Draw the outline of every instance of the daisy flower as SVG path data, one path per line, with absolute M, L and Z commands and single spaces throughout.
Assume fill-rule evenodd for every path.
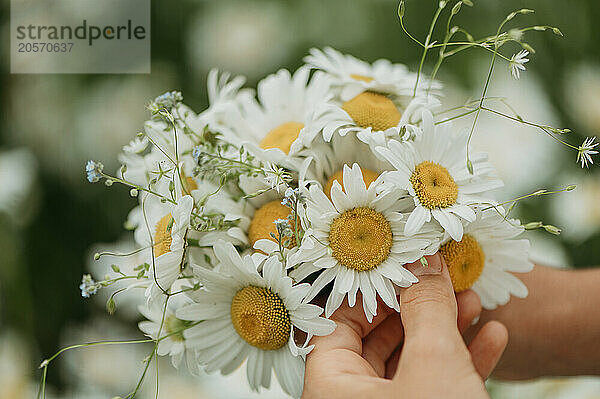
M 228 193 L 209 183 L 205 183 L 198 192 L 202 195 L 211 194 L 206 201 L 202 211 L 206 213 L 219 213 L 224 215 L 224 221 L 235 224 L 225 229 L 199 233 L 199 243 L 201 247 L 211 246 L 219 239 L 230 242 L 234 245 L 242 247 L 244 251 L 250 249 L 257 261 L 264 260 L 265 255 L 269 255 L 279 251 L 279 247 L 272 234 L 277 237 L 278 233 L 275 222 L 281 219 L 287 220 L 292 214 L 292 209 L 284 204 L 285 195 L 277 193 L 275 189 L 263 193 L 253 198 L 246 199 L 242 198 L 234 199 Z M 245 195 L 268 190 L 270 186 L 266 179 L 259 177 L 240 176 L 239 187 Z M 295 240 L 292 240 L 284 251 L 286 258 L 295 251 Z M 290 230 L 294 224 L 288 222 Z
M 405 141 L 415 139 L 419 131 L 415 126 L 421 122 L 421 114 L 423 109 L 431 109 L 440 105 L 439 100 L 432 96 L 411 98 L 404 103 L 402 98 L 389 94 L 364 91 L 351 99 L 340 104 L 329 104 L 324 108 L 321 119 L 321 129 L 311 131 L 322 135 L 323 140 L 329 142 L 335 134 L 343 137 L 349 134 L 355 134 L 360 140 L 373 148 L 377 146 L 384 146 L 389 139 Z M 305 142 L 310 140 L 308 133 Z
M 242 88 L 246 81 L 245 76 L 236 76 L 232 77 L 229 73 L 221 73 L 216 69 L 211 69 L 208 75 L 207 82 L 208 101 L 209 105 L 208 108 L 193 118 L 190 124 L 196 131 L 201 132 L 204 126 L 208 126 L 212 130 L 219 132 L 225 135 L 231 135 L 225 122 L 227 114 L 232 105 L 250 101 L 254 95 L 254 89 Z
M 425 255 L 432 255 L 438 250 L 441 234 L 440 230 L 431 225 L 426 226 L 414 236 L 409 238 L 403 232 L 405 225 L 401 211 L 412 205 L 410 201 L 402 200 L 400 190 L 388 191 L 376 194 L 383 175 L 367 188 L 360 167 L 355 163 L 352 167 L 344 166 L 343 173 L 344 189 L 337 180 L 332 184 L 331 201 L 317 185 L 310 185 L 307 203 L 306 215 L 311 227 L 305 232 L 302 243 L 294 259 L 304 263 L 291 272 L 291 277 L 299 281 L 314 272 L 321 271 L 311 288 L 306 300 L 311 300 L 330 282 L 335 281 L 326 304 L 325 313 L 328 318 L 341 304 L 347 294 L 349 306 L 355 306 L 357 290 L 362 292 L 363 308 L 369 322 L 377 313 L 377 294 L 391 308 L 400 310 L 393 284 L 406 288 L 419 280 L 401 265 L 413 262 Z
M 329 144 L 321 139 L 315 141 L 306 153 L 311 161 L 304 164 L 305 169 L 300 170 L 299 175 L 299 186 L 303 187 L 314 182 L 319 183 L 326 196 L 330 198 L 331 189 L 334 181 L 338 181 L 343 187 L 343 166 L 357 163 L 360 165 L 364 180 L 367 187 L 378 178 L 383 171 L 392 169 L 392 166 L 387 161 L 378 159 L 368 146 L 353 136 L 349 135 L 344 137 L 338 136 L 334 136 Z
M 513 239 L 525 231 L 517 220 L 505 220 L 501 213 L 501 207 L 497 210 L 491 209 L 477 212 L 476 220 L 466 226 L 462 239 L 458 241 L 450 239 L 441 245 L 440 252 L 446 262 L 455 291 L 460 292 L 470 288 L 480 295 L 482 306 L 487 309 L 493 309 L 508 302 L 511 295 L 521 298 L 527 297 L 528 291 L 526 286 L 510 272 L 524 273 L 532 270 L 533 265 L 529 260 L 529 241 L 525 239 Z
M 529 56 L 529 52 L 525 50 L 521 50 L 518 54 L 513 54 L 510 60 L 509 65 L 511 69 L 512 76 L 517 80 L 520 78 L 520 70 L 525 71 L 526 67 L 523 65 L 529 61 L 529 59 L 525 57 Z
M 310 50 L 308 56 L 303 59 L 311 67 L 325 72 L 331 77 L 332 85 L 340 91 L 339 95 L 343 101 L 350 100 L 362 92 L 367 91 L 386 93 L 391 93 L 412 97 L 417 74 L 410 72 L 406 66 L 401 64 L 392 64 L 389 60 L 380 59 L 371 64 L 349 55 L 342 54 L 329 46 L 322 50 L 314 48 Z M 420 87 L 420 91 L 428 86 L 429 82 L 423 81 Z M 432 89 L 440 89 L 439 83 L 433 82 Z
M 169 299 L 169 303 L 165 309 L 164 301 L 156 306 L 149 307 L 145 305 L 138 307 L 139 312 L 147 319 L 138 323 L 139 329 L 147 336 L 155 340 L 161 338 L 157 347 L 157 354 L 160 356 L 171 355 L 171 363 L 177 369 L 180 365 L 184 357 L 189 371 L 194 375 L 199 375 L 199 366 L 193 349 L 189 348 L 182 331 L 188 328 L 192 323 L 188 321 L 179 319 L 175 316 L 174 309 L 179 308 L 185 304 L 181 303 L 173 305 L 173 301 L 181 302 L 184 301 L 180 295 Z
M 250 386 L 256 391 L 261 387 L 269 388 L 273 369 L 283 390 L 294 397 L 299 397 L 302 393 L 304 369 L 303 356 L 312 350 L 311 346 L 297 346 L 294 340 L 294 329 L 298 328 L 308 334 L 307 342 L 314 335 L 329 335 L 335 328 L 335 322 L 319 317 L 323 310 L 315 305 L 305 303 L 304 298 L 309 288 L 308 284 L 292 285 L 292 279 L 287 276 L 282 265 L 276 257 L 271 257 L 264 262 L 262 275 L 258 273 L 256 264 L 250 256 L 241 257 L 232 244 L 219 241 L 213 246 L 219 262 L 218 272 L 198 267 L 193 269 L 203 285 L 203 289 L 192 293 L 191 297 L 195 303 L 179 308 L 176 314 L 178 318 L 190 321 L 203 321 L 198 325 L 187 329 L 183 334 L 186 340 L 197 352 L 199 361 L 209 373 L 218 370 L 227 375 L 236 369 L 247 359 L 247 375 Z
M 259 82 L 257 94 L 258 102 L 253 99 L 241 102 L 235 106 L 230 107 L 226 122 L 234 134 L 233 143 L 239 145 L 240 141 L 247 149 L 262 160 L 282 164 L 288 167 L 289 157 L 297 155 L 303 146 L 299 136 L 303 129 L 317 129 L 322 125 L 318 122 L 320 106 L 330 98 L 329 84 L 323 73 L 315 73 L 309 82 L 310 71 L 309 67 L 301 67 L 292 76 L 288 70 L 283 69 Z
M 592 154 L 593 156 L 599 152 L 593 149 L 600 143 L 594 143 L 596 137 L 587 137 L 584 141 L 578 148 L 577 162 L 580 162 L 582 168 L 589 167 L 589 164 L 593 164 Z
M 134 235 L 137 243 L 146 249 L 148 259 L 147 263 L 151 265 L 149 273 L 152 281 L 146 292 L 149 301 L 153 301 L 165 291 L 169 290 L 178 277 L 183 266 L 186 246 L 186 239 L 190 225 L 190 217 L 194 204 L 192 197 L 186 194 L 175 204 L 169 202 L 164 204 L 154 197 L 147 197 L 142 214 L 144 221 L 138 222 Z
M 325 141 L 330 141 L 335 133 L 343 136 L 353 132 L 362 141 L 373 146 L 384 145 L 388 137 L 400 140 L 410 139 L 415 131 L 413 125 L 419 122 L 422 108 L 431 108 L 439 106 L 439 100 L 433 95 L 429 95 L 420 85 L 414 97 L 414 86 L 417 74 L 410 73 L 404 65 L 392 64 L 386 60 L 378 60 L 372 65 L 348 55 L 344 55 L 330 48 L 323 50 L 313 49 L 305 60 L 309 65 L 325 72 L 330 77 L 336 97 L 323 109 L 320 120 L 323 124 L 320 130 L 309 131 L 314 134 L 321 132 Z M 305 142 L 310 140 L 314 137 L 306 135 Z M 440 88 L 435 83 L 432 88 Z M 433 94 L 438 94 L 434 89 Z
M 492 166 L 487 160 L 487 155 L 483 153 L 470 154 L 473 170 L 473 175 L 468 171 L 466 163 L 467 151 L 468 131 L 464 130 L 456 136 L 451 135 L 450 124 L 434 125 L 432 114 L 428 111 L 423 111 L 423 131 L 421 139 L 409 142 L 390 141 L 387 147 L 379 147 L 375 149 L 395 167 L 396 171 L 389 172 L 386 177 L 387 182 L 407 191 L 414 201 L 414 209 L 410 212 L 404 231 L 406 235 L 411 236 L 418 232 L 421 227 L 433 217 L 454 240 L 461 241 L 463 233 L 463 221 L 468 222 L 475 220 L 475 213 L 471 207 L 472 204 L 491 203 L 484 196 L 488 191 L 501 187 L 503 183 L 496 177 Z

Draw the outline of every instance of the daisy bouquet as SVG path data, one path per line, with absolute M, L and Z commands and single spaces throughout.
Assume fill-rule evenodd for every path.
M 533 11 L 524 9 L 509 14 L 493 34 L 478 40 L 462 28 L 452 25 L 452 20 L 469 1 L 440 1 L 425 41 L 417 40 L 404 25 L 405 5 L 401 1 L 398 12 L 402 29 L 424 51 L 417 70 L 382 59 L 371 64 L 329 48 L 310 50 L 303 65 L 293 73 L 282 69 L 259 82 L 256 91 L 243 87 L 246 79 L 212 70 L 208 77 L 209 108 L 199 113 L 185 105 L 180 91 L 164 93 L 149 104 L 151 117 L 118 157 L 123 166 L 114 174 L 108 173 L 100 162 L 89 161 L 86 167 L 88 181 L 126 185 L 138 202 L 127 218 L 126 227 L 134 232 L 135 248 L 131 253 L 100 252 L 94 258 L 111 258 L 111 271 L 103 280 L 84 275 L 80 288 L 84 298 L 115 286 L 107 302 L 107 311 L 114 313 L 121 293 L 132 292 L 143 318 L 138 327 L 153 345 L 140 380 L 126 398 L 134 398 L 153 359 L 169 355 L 175 368 L 184 362 L 191 373 L 212 372 L 231 373 L 245 363 L 248 382 L 253 391 L 270 385 L 273 373 L 284 391 L 296 398 L 302 393 L 305 355 L 311 351 L 311 336 L 331 334 L 336 324 L 328 319 L 343 302 L 362 308 L 369 321 L 383 304 L 399 311 L 397 290 L 419 281 L 404 265 L 418 261 L 427 266 L 426 256 L 439 252 L 446 262 L 456 292 L 473 289 L 487 310 L 508 302 L 511 296 L 526 297 L 528 288 L 510 272 L 528 272 L 533 266 L 528 257 L 529 241 L 521 237 L 524 230 L 543 229 L 557 235 L 560 229 L 540 222 L 522 223 L 509 215 L 518 200 L 572 190 L 574 185 L 556 191 L 540 190 L 503 202 L 492 193 L 503 184 L 485 155 L 469 146 L 481 112 L 531 126 L 576 152 L 582 167 L 592 164 L 597 144 L 590 138 L 578 147 L 562 139 L 570 130 L 527 121 L 521 116 L 499 110 L 497 98 L 487 96 L 495 65 L 503 62 L 517 80 L 533 50 L 523 37 L 529 31 L 561 32 L 552 26 L 507 27 L 516 17 Z M 436 76 L 445 59 L 468 50 L 488 52 L 491 60 L 480 99 L 448 109 L 440 107 L 444 89 Z M 445 16 L 447 28 L 439 42 L 431 39 L 435 25 Z M 453 130 L 452 120 L 472 117 L 471 130 Z M 430 76 L 424 74 L 425 61 L 430 54 L 437 54 Z M 502 51 L 515 43 L 521 50 L 510 58 Z M 44 377 L 51 357 L 42 364 Z

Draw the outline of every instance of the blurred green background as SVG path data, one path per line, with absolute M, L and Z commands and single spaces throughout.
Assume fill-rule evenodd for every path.
M 91 246 L 98 242 L 114 242 L 124 237 L 123 222 L 134 201 L 123 187 L 87 184 L 83 166 L 87 159 L 100 159 L 108 170 L 117 170 L 117 152 L 138 132 L 147 116 L 144 106 L 155 96 L 172 89 L 182 90 L 186 103 L 199 112 L 207 103 L 205 79 L 212 66 L 248 77 L 248 86 L 254 86 L 263 77 L 281 68 L 296 69 L 311 47 L 330 46 L 368 61 L 383 57 L 415 68 L 421 52 L 401 31 L 396 12 L 397 0 L 301 0 L 248 1 L 152 0 L 152 73 L 147 75 L 18 75 L 9 73 L 9 1 L 3 0 L 1 7 L 2 56 L 0 134 L 0 399 L 17 398 L 32 387 L 38 362 L 66 344 L 90 339 L 80 331 L 110 332 L 122 336 L 137 336 L 135 319 L 118 315 L 106 317 L 101 301 L 82 300 L 78 287 L 82 273 L 90 271 Z M 464 7 L 454 22 L 479 37 L 493 33 L 506 14 L 520 8 L 534 8 L 537 13 L 516 18 L 514 26 L 553 25 L 562 29 L 564 39 L 549 32 L 529 32 L 524 39 L 536 49 L 519 82 L 512 81 L 507 64 L 498 63 L 489 95 L 506 95 L 525 119 L 573 129 L 568 141 L 577 145 L 587 136 L 597 136 L 600 124 L 600 4 L 592 0 L 503 0 L 475 0 L 475 8 Z M 564 235 L 532 234 L 534 260 L 557 266 L 587 267 L 600 264 L 600 174 L 597 166 L 582 171 L 575 162 L 575 155 L 537 130 L 486 116 L 480 121 L 475 145 L 489 152 L 507 186 L 502 199 L 544 188 L 578 184 L 577 191 L 557 197 L 524 201 L 515 212 L 526 221 L 540 220 L 563 228 Z M 458 105 L 480 94 L 490 53 L 471 49 L 446 61 L 439 76 L 447 88 L 443 107 Z M 94 390 L 116 396 L 115 387 L 102 388 L 102 382 L 73 377 L 73 369 L 58 362 L 49 372 L 49 383 L 58 397 L 94 397 L 77 387 L 82 381 L 99 386 Z M 424 38 L 437 1 L 407 0 L 406 27 L 417 37 Z M 494 396 L 503 398 L 504 386 L 493 387 Z M 509 57 L 520 49 L 507 46 L 503 53 Z M 16 360 L 9 357 L 11 348 L 17 346 Z M 85 359 L 74 359 L 75 364 L 85 368 Z M 431 71 L 433 56 L 424 71 Z M 531 398 L 541 390 L 532 389 Z M 126 388 L 135 381 L 125 381 Z

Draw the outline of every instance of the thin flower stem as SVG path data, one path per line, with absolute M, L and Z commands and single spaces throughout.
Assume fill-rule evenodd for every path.
M 479 103 L 479 106 L 477 107 L 475 117 L 467 140 L 466 157 L 467 165 L 469 169 L 469 172 L 473 173 L 472 167 L 469 155 L 469 145 L 472 139 L 478 119 L 489 85 L 493 71 L 494 66 L 497 54 L 498 46 L 498 39 L 501 30 L 509 18 L 507 17 L 500 25 L 496 33 L 496 38 L 494 41 L 494 50 L 487 76 L 486 80 Z
M 465 108 L 469 108 L 473 105 L 477 104 L 479 101 L 479 99 L 476 100 L 468 101 L 465 104 L 449 108 L 439 112 L 433 114 L 436 116 L 438 116 L 446 113 Z M 506 98 L 505 97 L 497 96 L 489 96 L 484 99 L 489 100 L 497 100 L 502 101 Z M 475 108 L 470 108 L 473 109 Z
M 160 284 L 157 279 L 156 272 L 156 267 L 155 254 L 154 250 L 155 246 L 152 230 L 150 228 L 147 217 L 145 207 L 145 203 L 146 197 L 142 201 L 142 213 L 147 231 L 149 236 L 149 241 L 151 245 L 150 248 L 151 252 L 152 266 L 153 278 L 154 282 L 161 291 L 168 297 L 168 293 Z
M 571 191 L 575 186 L 568 186 L 560 190 L 551 191 L 544 189 L 538 190 L 532 193 L 524 195 L 502 202 L 498 204 L 491 205 L 482 209 L 484 211 L 491 209 L 496 209 L 501 206 L 503 206 L 507 204 L 511 204 L 510 209 L 506 212 L 505 219 L 517 203 L 525 199 L 538 196 L 557 194 L 567 191 Z
M 420 77 L 428 49 L 430 48 L 430 40 L 438 18 L 440 14 L 444 7 L 441 7 L 442 3 L 440 2 L 432 20 L 427 37 L 426 38 L 424 47 L 417 74 L 417 75 L 413 92 L 413 97 L 416 97 L 417 90 Z
M 61 349 L 49 358 L 43 361 L 42 364 L 44 368 L 48 366 L 50 362 L 54 360 L 63 353 L 70 350 L 75 349 L 87 347 L 100 346 L 110 345 L 127 344 L 133 344 L 153 342 L 153 339 L 142 339 L 140 340 L 134 340 L 112 341 L 102 341 L 92 342 L 80 344 L 75 344 Z
M 477 108 L 470 110 L 460 114 L 445 119 L 434 123 L 437 125 L 445 123 L 453 120 L 458 119 L 462 117 L 467 116 L 477 111 L 479 109 Z
M 496 53 L 494 54 L 491 61 L 483 91 L 479 102 L 479 106 L 474 110 L 476 111 L 475 116 L 467 141 L 467 149 L 466 147 L 467 157 L 466 155 L 467 164 L 470 165 L 469 149 L 469 145 L 473 136 L 480 112 L 484 101 L 485 95 L 487 92 L 493 71 L 495 61 Z M 472 173 L 472 169 L 470 168 L 470 172 Z
M 47 372 L 47 366 L 44 366 L 43 369 L 41 377 L 40 386 L 38 390 L 38 392 L 36 396 L 37 399 L 44 399 L 46 398 L 45 393 L 45 388 Z
M 531 122 L 526 121 L 520 118 L 510 116 L 499 111 L 489 108 L 482 106 L 481 109 L 514 121 L 527 125 L 538 128 L 545 132 L 548 135 L 560 143 L 572 149 L 579 150 L 577 146 L 572 145 L 560 139 L 553 134 L 549 130 L 556 129 L 552 127 L 547 125 L 542 125 Z
M 446 32 L 439 55 L 430 78 L 430 80 L 427 92 L 429 93 L 434 80 L 441 65 L 445 57 L 444 52 L 448 43 L 452 36 L 450 32 L 450 26 L 452 19 L 455 14 L 452 12 L 448 18 L 446 28 Z M 432 44 L 431 48 L 435 47 Z
M 423 47 L 425 47 L 426 46 L 422 43 L 412 35 L 409 32 L 405 27 L 403 22 L 403 18 L 401 16 L 400 19 L 400 24 L 402 29 L 407 36 L 420 46 Z
M 118 177 L 114 177 L 104 173 L 105 172 L 99 172 L 104 178 L 115 181 L 122 184 L 132 188 L 135 188 L 136 190 L 145 192 L 149 194 L 157 196 L 159 198 L 169 202 L 176 205 L 177 203 L 176 201 L 163 195 L 148 188 L 143 187 Z

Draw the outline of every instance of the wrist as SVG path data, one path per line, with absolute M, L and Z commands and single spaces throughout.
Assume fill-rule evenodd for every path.
M 551 375 L 600 375 L 600 319 L 597 315 L 600 302 L 600 270 L 560 270 L 558 277 L 560 284 L 565 286 L 555 300 L 562 302 L 557 304 L 558 314 L 547 314 L 546 327 L 556 326 L 555 344 L 548 342 L 548 350 L 553 354 Z
M 495 373 L 496 377 L 510 379 L 527 379 L 545 376 L 588 374 L 600 374 L 600 318 L 594 316 L 600 303 L 600 270 L 584 271 L 577 271 L 536 266 L 533 272 L 519 276 L 529 288 L 529 297 L 522 299 L 514 298 L 506 305 L 486 314 L 482 319 L 496 319 L 505 324 L 509 331 L 509 343 Z

